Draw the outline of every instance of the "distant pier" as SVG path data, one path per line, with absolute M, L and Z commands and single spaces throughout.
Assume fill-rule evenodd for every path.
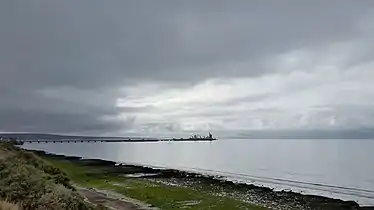
M 102 143 L 107 142 L 105 143 L 118 142 L 126 143 L 147 142 L 172 142 L 170 141 L 177 142 L 181 142 L 202 141 L 211 141 L 218 140 L 215 138 L 184 138 L 176 139 L 178 138 L 173 138 L 171 139 L 77 139 L 71 140 L 73 139 L 55 140 L 12 140 L 17 142 L 17 144 L 22 145 L 25 143 Z
M 77 136 L 72 138 L 72 136 L 58 136 L 61 138 L 52 138 L 58 135 L 49 135 L 50 138 L 26 138 L 29 136 L 23 136 L 25 137 L 20 136 L 6 137 L 4 138 L 0 135 L 0 141 L 5 141 L 12 142 L 18 145 L 22 145 L 25 143 L 102 143 L 106 142 L 107 143 L 113 142 L 120 143 L 118 142 L 125 143 L 150 142 L 172 142 L 170 141 L 179 142 L 204 141 L 213 141 L 218 139 L 214 137 L 209 131 L 209 135 L 205 136 L 197 135 L 193 135 L 188 138 L 161 138 L 139 137 L 79 137 Z

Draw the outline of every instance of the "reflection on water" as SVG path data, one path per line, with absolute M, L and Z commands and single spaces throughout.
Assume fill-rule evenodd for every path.
M 308 140 L 250 139 L 220 140 L 210 142 L 185 142 L 141 143 L 76 143 L 70 144 L 64 143 L 48 144 L 42 143 L 24 144 L 25 148 L 45 150 L 54 153 L 80 156 L 90 158 L 100 158 L 120 162 L 163 167 L 167 167 L 223 175 L 231 179 L 248 182 L 280 189 L 290 189 L 311 194 L 317 194 L 349 200 L 353 200 L 366 205 L 374 205 L 374 165 L 372 161 L 374 157 L 372 150 L 374 146 L 374 140 Z

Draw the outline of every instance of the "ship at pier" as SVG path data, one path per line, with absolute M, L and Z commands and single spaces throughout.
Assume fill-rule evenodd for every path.
M 212 140 L 210 141 L 214 140 L 218 140 L 214 137 L 213 136 L 211 132 L 208 132 L 210 133 L 206 136 L 202 136 L 198 134 L 193 135 L 188 138 L 191 140 Z

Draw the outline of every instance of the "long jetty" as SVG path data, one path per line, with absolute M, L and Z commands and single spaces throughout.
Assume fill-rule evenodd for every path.
M 211 141 L 218 140 L 215 138 L 184 138 L 176 139 L 178 138 L 174 138 L 170 139 L 70 139 L 50 140 L 15 140 L 18 144 L 31 143 L 101 143 L 108 142 L 106 143 L 115 142 L 131 143 L 142 142 L 168 142 L 173 141 L 178 142 L 199 141 Z

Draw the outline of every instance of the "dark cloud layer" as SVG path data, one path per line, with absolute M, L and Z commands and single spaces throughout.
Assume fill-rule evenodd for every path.
M 110 85 L 128 78 L 175 79 L 202 79 L 212 76 L 235 76 L 235 72 L 220 71 L 213 65 L 227 62 L 254 61 L 265 54 L 281 52 L 294 48 L 320 45 L 355 35 L 354 25 L 364 12 L 369 12 L 373 3 L 369 1 L 354 2 L 350 1 L 325 1 L 278 3 L 260 3 L 260 1 L 247 1 L 229 2 L 214 1 L 181 3 L 159 2 L 155 3 L 142 1 L 132 2 L 116 1 L 112 2 L 92 1 L 43 1 L 3 1 L 1 7 L 1 22 L 2 28 L 1 43 L 2 47 L 1 56 L 2 70 L 11 82 L 21 82 L 25 85 L 39 86 L 52 85 L 72 85 L 80 87 L 97 87 L 104 83 Z M 250 75 L 262 73 L 261 70 L 247 69 L 241 74 Z
M 73 133 L 86 132 L 109 132 L 128 129 L 131 125 L 125 121 L 104 121 L 104 117 L 114 117 L 123 113 L 142 112 L 139 108 L 116 108 L 117 98 L 126 97 L 126 92 L 120 91 L 122 87 L 144 81 L 154 81 L 167 83 L 177 81 L 188 84 L 195 84 L 211 78 L 220 77 L 255 77 L 275 72 L 275 69 L 261 65 L 270 56 L 296 49 L 312 49 L 323 47 L 329 43 L 349 40 L 360 36 L 360 21 L 369 17 L 374 7 L 374 2 L 369 0 L 357 1 L 273 1 L 269 2 L 257 1 L 109 1 L 40 0 L 30 1 L 6 0 L 0 2 L 0 117 L 0 131 L 33 131 Z M 371 60 L 369 55 L 365 54 L 351 61 L 356 62 Z M 245 63 L 244 68 L 234 68 Z M 256 96 L 249 99 L 256 100 Z

